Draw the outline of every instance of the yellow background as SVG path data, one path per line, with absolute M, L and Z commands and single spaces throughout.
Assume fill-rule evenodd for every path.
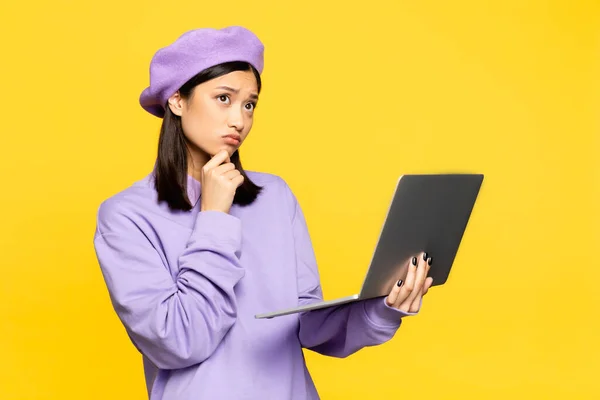
M 504 399 L 509 398 L 600 399 L 599 257 L 600 233 L 599 45 L 600 4 L 596 1 L 373 1 L 356 3 L 345 1 L 263 2 L 241 1 L 81 1 L 63 1 L 3 2 L 0 7 L 2 132 L 0 136 L 2 183 L 0 234 L 1 256 L 0 399 L 145 399 L 141 361 L 112 311 L 91 243 L 99 203 L 148 173 L 154 159 L 160 120 L 142 111 L 136 100 L 148 81 L 148 64 L 154 52 L 191 28 L 242 24 L 255 31 L 266 45 L 264 87 L 253 130 L 241 154 L 247 169 L 277 173 L 290 183 L 305 210 L 320 266 L 326 298 L 334 298 L 358 290 L 397 177 L 400 173 L 481 172 L 487 176 L 448 284 L 427 294 L 421 315 L 407 320 L 392 341 L 341 360 L 307 353 L 307 361 L 323 399 Z

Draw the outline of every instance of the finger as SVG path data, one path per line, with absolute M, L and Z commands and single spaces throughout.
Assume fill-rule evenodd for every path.
M 222 150 L 214 156 L 204 165 L 203 170 L 205 173 L 215 168 L 223 163 L 229 159 L 229 154 L 226 150 Z
M 403 304 L 408 296 L 410 295 L 414 287 L 416 270 L 418 262 L 416 257 L 413 257 L 408 267 L 408 271 L 405 280 L 404 284 L 401 286 L 399 295 L 394 303 L 394 307 L 400 309 L 401 304 Z
M 236 169 L 232 169 L 222 174 L 223 177 L 228 180 L 232 180 L 242 174 Z
M 427 267 L 425 270 L 425 282 L 423 282 L 423 296 L 425 295 L 431 286 L 433 282 L 433 278 L 429 276 L 429 270 L 431 270 L 431 264 L 433 261 L 431 257 L 430 256 L 427 260 Z
M 421 301 L 423 290 L 423 285 L 417 287 L 419 288 L 414 290 L 418 293 L 414 297 L 408 308 L 409 313 L 410 312 L 415 312 L 419 307 Z
M 235 170 L 235 165 L 232 163 L 225 163 L 216 167 L 212 170 L 212 174 L 215 176 L 223 175 L 233 170 Z
M 404 283 L 405 282 L 401 279 L 396 282 L 386 299 L 386 302 L 388 306 L 393 306 L 394 304 L 397 300 L 400 293 L 400 288 Z
M 244 181 L 244 176 L 240 174 L 240 175 L 232 179 L 232 183 L 236 185 L 236 188 L 242 185 Z
M 413 303 L 414 299 L 420 294 L 426 277 L 427 259 L 427 254 L 422 252 L 418 258 L 418 265 L 416 270 L 416 274 L 414 286 L 414 289 L 410 295 L 406 300 L 409 306 Z
M 425 280 L 421 286 L 419 286 L 419 290 L 417 295 L 414 299 L 409 308 L 409 312 L 417 312 L 419 309 L 421 304 L 422 298 L 427 292 L 433 281 L 432 277 L 427 277 L 429 272 L 430 268 L 431 257 L 429 257 L 427 262 L 425 266 Z
M 423 294 L 423 295 L 427 294 L 427 293 L 429 289 L 432 285 L 433 281 L 433 278 L 432 277 L 428 277 L 426 280 L 424 287 Z

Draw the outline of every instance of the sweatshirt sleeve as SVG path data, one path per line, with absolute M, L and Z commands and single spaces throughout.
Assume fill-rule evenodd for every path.
M 159 254 L 146 236 L 122 210 L 102 204 L 98 216 L 98 226 L 94 238 L 95 250 L 114 309 L 138 350 L 160 369 L 178 369 L 201 363 L 212 354 L 235 321 L 237 308 L 234 287 L 245 274 L 239 262 L 241 243 L 241 221 L 230 214 L 213 211 L 200 212 L 185 248 L 178 260 L 179 272 L 174 280 Z
M 388 306 L 385 302 L 385 296 L 306 312 L 300 314 L 300 325 L 299 336 L 302 346 L 321 354 L 336 357 L 346 357 L 365 347 L 381 344 L 391 339 L 401 324 L 402 317 L 414 315 L 418 313 L 406 313 Z M 299 305 L 322 301 L 323 297 L 316 260 L 304 215 L 298 202 L 292 194 L 293 214 L 292 224 L 296 253 Z

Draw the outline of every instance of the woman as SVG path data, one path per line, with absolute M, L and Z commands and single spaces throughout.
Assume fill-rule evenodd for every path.
M 254 34 L 240 26 L 221 29 L 200 29 L 188 32 L 155 54 L 150 65 L 150 85 L 139 97 L 142 108 L 163 119 L 156 163 L 151 174 L 100 204 L 94 241 L 97 257 L 114 307 L 135 347 L 142 353 L 149 396 L 151 400 L 220 399 L 319 399 L 302 354 L 303 347 L 328 356 L 345 357 L 366 346 L 378 345 L 393 337 L 404 316 L 416 314 L 432 280 L 426 277 L 432 259 L 424 255 L 415 259 L 405 282 L 399 281 L 388 297 L 266 320 L 253 318 L 258 313 L 323 300 L 319 275 L 303 213 L 293 193 L 282 179 L 272 174 L 243 171 L 238 151 L 251 129 L 260 90 L 264 47 Z

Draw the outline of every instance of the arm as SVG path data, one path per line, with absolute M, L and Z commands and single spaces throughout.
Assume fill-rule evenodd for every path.
M 238 219 L 228 214 L 214 211 L 200 212 L 186 247 L 179 259 L 179 272 L 176 279 L 172 278 L 154 247 L 130 219 L 119 210 L 104 205 L 99 211 L 98 226 L 94 239 L 97 257 L 115 310 L 136 347 L 160 369 L 184 368 L 202 362 L 212 354 L 236 319 L 236 301 L 233 288 L 245 274 L 238 260 L 241 244 L 241 225 Z
M 299 336 L 302 346 L 322 354 L 337 357 L 345 357 L 350 355 L 364 347 L 381 344 L 392 338 L 400 325 L 402 317 L 417 314 L 403 312 L 387 305 L 383 297 L 305 312 L 300 315 L 300 327 Z M 292 223 L 296 252 L 299 306 L 323 300 L 318 269 L 307 227 L 302 211 L 295 197 L 292 195 L 294 212 Z

